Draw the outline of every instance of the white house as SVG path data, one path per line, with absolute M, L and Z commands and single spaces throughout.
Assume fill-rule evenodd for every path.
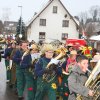
M 49 0 L 45 7 L 38 13 L 32 18 L 30 22 L 28 22 L 27 27 L 27 38 L 29 41 L 34 40 L 36 42 L 40 41 L 38 40 L 52 39 L 56 39 L 61 41 L 64 42 L 67 37 L 70 38 L 75 38 L 77 39 L 79 35 L 78 29 L 78 25 L 74 18 L 73 17 L 68 11 L 65 7 L 60 0 Z

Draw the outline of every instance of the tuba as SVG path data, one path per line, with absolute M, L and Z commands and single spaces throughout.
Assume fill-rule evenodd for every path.
M 100 59 L 97 64 L 94 68 L 89 77 L 85 84 L 85 86 L 94 91 L 94 97 L 93 95 L 92 100 L 100 100 L 100 99 L 98 99 L 100 96 Z M 84 97 L 78 94 L 76 100 L 86 100 L 83 98 Z M 89 70 L 88 69 L 88 71 L 89 71 Z
M 43 79 L 45 81 L 48 82 L 48 83 L 51 82 L 56 77 L 56 72 L 54 71 L 54 69 L 52 69 L 52 66 L 54 66 L 52 65 L 53 63 L 51 63 L 51 61 L 48 63 L 48 65 L 46 66 L 46 69 L 47 69 L 51 71 L 51 73 L 45 73 L 43 74 Z M 58 56 L 54 58 L 54 60 L 59 60 L 62 59 L 66 55 L 67 49 L 65 47 L 60 48 L 60 52 Z M 50 69 L 51 69 L 51 70 Z

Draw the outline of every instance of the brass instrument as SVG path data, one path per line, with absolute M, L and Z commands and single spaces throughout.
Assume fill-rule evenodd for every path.
M 96 66 L 95 66 L 88 79 L 85 84 L 85 86 L 94 91 L 94 96 L 93 94 L 92 100 L 98 100 L 98 99 L 100 96 L 100 59 L 99 61 Z M 86 99 L 82 99 L 84 98 L 82 96 L 78 94 L 76 100 L 84 100 Z
M 52 73 L 44 73 L 43 76 L 43 80 L 47 82 L 51 82 L 56 76 L 56 73 L 52 68 L 51 63 L 50 61 L 46 67 L 46 69 L 49 69 L 47 70 L 52 69 L 52 71 Z M 63 47 L 64 48 L 60 48 L 60 53 L 57 57 L 53 58 L 56 60 L 60 60 L 62 58 L 66 55 L 67 49 Z
M 36 62 L 37 62 L 40 57 L 40 53 L 36 53 L 32 55 L 34 56 L 32 57 L 31 55 L 32 59 L 32 63 L 31 61 L 32 66 L 29 68 L 29 72 L 32 72 L 34 76 L 34 71 Z
M 29 72 L 32 72 L 34 74 L 35 65 L 38 60 L 40 57 L 40 53 L 36 53 L 32 55 L 31 54 L 32 59 L 31 64 L 32 64 L 29 68 Z M 22 61 L 24 57 L 25 56 L 27 55 L 30 54 L 30 50 L 29 49 L 25 51 L 22 57 Z
M 21 59 L 23 60 L 24 56 L 28 55 L 30 52 L 30 50 L 26 50 L 23 54 L 23 55 Z
M 6 42 L 5 38 L 0 38 L 0 44 L 2 44 Z

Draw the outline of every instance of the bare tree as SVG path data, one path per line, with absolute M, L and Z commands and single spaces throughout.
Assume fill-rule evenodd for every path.
M 86 27 L 86 32 L 88 36 L 89 37 L 94 34 L 95 26 L 95 24 L 91 22 L 87 24 Z
M 82 25 L 84 26 L 88 18 L 88 16 L 87 12 L 81 12 L 79 15 L 79 19 Z
M 92 6 L 89 11 L 92 18 L 94 22 L 98 21 L 98 19 L 100 19 L 99 15 L 100 17 L 100 6 L 94 5 L 96 6 Z
M 78 17 L 79 17 L 80 24 L 79 27 L 79 34 L 80 32 L 79 37 L 81 37 L 83 33 L 84 30 L 85 32 L 86 26 L 86 22 L 88 18 L 88 16 L 87 12 L 81 12 Z
M 83 30 L 86 32 L 88 38 L 89 37 L 94 34 L 94 30 L 96 29 L 96 25 L 97 23 L 100 22 L 100 6 L 92 6 L 88 12 L 82 12 L 79 14 L 79 20 L 80 20 L 80 28 L 79 29 L 80 34 L 82 33 Z M 86 13 L 89 13 L 89 14 Z M 97 22 L 95 23 L 95 22 Z M 90 15 L 89 15 L 90 14 Z

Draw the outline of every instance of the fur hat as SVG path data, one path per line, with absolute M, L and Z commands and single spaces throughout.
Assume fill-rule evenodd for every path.
M 100 59 L 100 54 L 98 54 L 94 56 L 90 62 L 98 62 Z
M 75 50 L 73 50 L 69 53 L 72 54 L 77 55 L 77 51 Z
M 52 50 L 50 51 L 54 51 L 54 47 L 50 44 L 44 44 L 43 48 L 42 49 L 43 54 L 44 52 L 48 51 Z

